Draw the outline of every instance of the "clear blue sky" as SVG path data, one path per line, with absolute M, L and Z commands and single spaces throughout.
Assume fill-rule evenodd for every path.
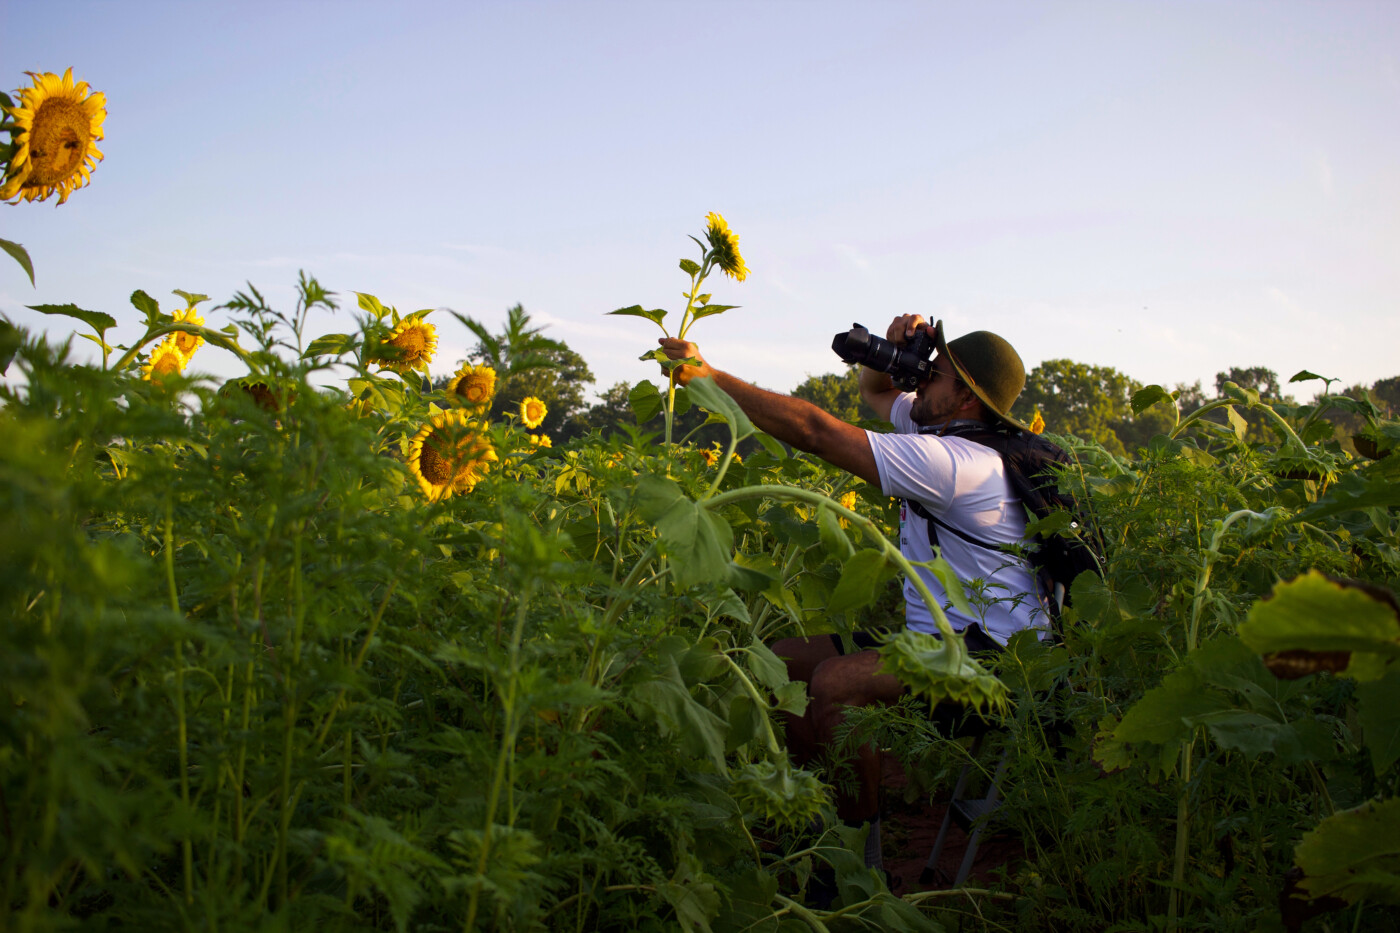
M 175 287 L 226 300 L 248 280 L 285 306 L 301 267 L 349 299 L 337 319 L 314 320 L 312 333 L 351 329 L 354 291 L 370 292 L 405 311 L 446 306 L 497 326 L 517 301 L 587 359 L 602 388 L 655 375 L 636 358 L 658 335 L 647 321 L 602 315 L 633 302 L 680 311 L 685 278 L 676 266 L 712 209 L 730 220 L 752 273 L 745 284 L 713 279 L 715 300 L 744 306 L 692 331 L 711 363 L 779 391 L 838 366 L 829 338 L 855 321 L 882 329 L 896 312 L 944 319 L 951 334 L 984 327 L 1008 337 L 1030 365 L 1061 356 L 1117 368 L 1146 383 L 1204 380 L 1230 366 L 1266 365 L 1286 378 L 1301 368 L 1365 384 L 1400 372 L 1400 3 L 564 2 L 479 3 L 3 2 L 0 6 L 0 81 L 12 90 L 28 82 L 22 72 L 73 70 L 108 97 L 104 162 L 67 204 L 0 205 L 0 236 L 25 244 L 36 263 L 37 289 L 13 263 L 0 264 L 0 310 L 19 323 L 62 329 L 24 305 L 71 302 L 118 317 L 123 342 L 140 332 L 128 295 L 140 287 L 173 308 Z M 472 341 L 447 314 L 436 315 L 442 339 L 433 374 L 449 374 Z M 206 347 L 194 369 L 236 375 L 232 358 Z

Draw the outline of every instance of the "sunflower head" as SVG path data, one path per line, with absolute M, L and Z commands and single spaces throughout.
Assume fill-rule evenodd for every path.
M 1046 425 L 1040 410 L 1036 409 L 1034 416 L 1029 426 L 1029 430 L 1034 434 L 1039 435 L 1044 431 Z
M 393 358 L 372 356 L 367 356 L 366 361 L 400 373 L 406 373 L 415 369 L 425 369 L 436 351 L 437 339 L 435 326 L 415 315 L 404 319 L 383 343 L 393 349 Z
M 168 336 L 153 349 L 146 364 L 142 367 L 143 379 L 149 381 L 162 382 L 166 376 L 181 374 L 188 363 L 188 359 L 179 348 L 173 334 Z
M 739 236 L 730 230 L 724 218 L 719 213 L 711 212 L 707 216 L 707 228 L 705 232 L 715 264 L 726 274 L 740 282 L 744 281 L 749 273 L 738 247 Z
M 718 462 L 719 457 L 718 452 L 712 449 L 702 449 L 700 453 L 705 462 L 706 466 L 710 467 L 714 467 Z
M 464 409 L 456 409 L 435 413 L 411 441 L 407 465 L 429 501 L 438 501 L 471 491 L 486 473 L 489 463 L 498 461 L 497 454 L 482 425 L 470 422 Z
M 93 143 L 103 138 L 102 126 L 106 115 L 104 94 L 89 94 L 87 82 L 74 82 L 70 67 L 61 78 L 55 74 L 26 72 L 32 79 L 33 87 L 18 90 L 19 106 L 4 108 L 15 121 L 11 129 L 14 152 L 0 187 L 0 199 L 16 203 L 20 200 L 42 201 L 54 194 L 59 194 L 58 204 L 64 203 L 71 192 L 88 184 L 96 162 L 105 158 Z
M 460 369 L 449 383 L 446 394 L 454 402 L 475 407 L 489 405 L 495 392 L 496 376 L 495 370 L 490 367 L 467 364 Z
M 538 427 L 543 421 L 547 414 L 547 407 L 543 401 L 535 397 L 526 397 L 520 404 L 519 412 L 521 421 L 524 426 L 531 429 Z
M 205 339 L 199 335 L 176 330 L 170 335 L 187 359 L 191 358 L 196 350 L 205 343 Z M 197 312 L 193 306 L 182 310 L 174 311 L 172 315 L 175 323 L 183 323 L 198 326 L 203 326 L 205 321 Z
M 857 500 L 857 496 L 855 491 L 849 491 L 840 497 L 839 504 L 843 507 L 849 510 L 854 510 Z

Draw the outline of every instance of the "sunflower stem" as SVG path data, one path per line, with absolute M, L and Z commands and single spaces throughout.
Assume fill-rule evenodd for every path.
M 180 787 L 182 805 L 187 811 L 189 807 L 188 738 L 184 691 L 185 663 L 183 653 L 183 631 L 177 633 L 175 644 L 176 675 L 175 679 Z M 180 612 L 174 565 L 173 502 L 168 498 L 164 534 L 165 566 L 171 610 L 178 618 Z M 192 841 L 187 829 L 181 840 L 185 904 L 193 904 L 193 893 Z

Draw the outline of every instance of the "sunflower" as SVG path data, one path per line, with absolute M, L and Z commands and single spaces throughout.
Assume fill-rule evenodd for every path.
M 398 350 L 393 359 L 381 357 L 367 357 L 367 362 L 377 363 L 383 367 L 403 374 L 430 362 L 436 349 L 437 339 L 435 327 L 418 317 L 409 317 L 398 325 L 384 343 Z
M 854 511 L 857 500 L 857 496 L 855 491 L 849 491 L 840 497 L 839 504 L 846 509 Z M 844 517 L 840 517 L 839 521 L 842 528 L 848 527 L 849 521 Z
M 448 498 L 455 494 L 470 492 L 486 473 L 488 463 L 499 460 L 490 440 L 482 433 L 482 425 L 470 422 L 465 411 L 459 409 L 435 413 L 411 440 L 408 465 L 428 500 L 436 501 Z
M 716 212 L 710 212 L 707 216 L 708 225 L 705 234 L 710 244 L 714 261 L 724 273 L 741 282 L 745 280 L 748 274 L 748 269 L 738 248 L 739 236 L 730 230 L 724 218 Z
M 189 360 L 180 349 L 172 334 L 159 343 L 151 352 L 148 362 L 142 367 L 143 379 L 160 383 L 166 375 L 182 373 Z
M 547 413 L 547 408 L 544 402 L 535 397 L 526 397 L 520 404 L 519 413 L 522 424 L 527 428 L 536 428 L 542 423 Z
M 717 451 L 709 449 L 702 449 L 700 453 L 705 462 L 707 467 L 714 467 L 718 462 L 719 457 Z
M 183 331 L 176 331 L 170 335 L 188 361 L 199 347 L 205 343 L 205 339 L 201 336 Z M 173 311 L 173 318 L 175 323 L 183 323 L 198 326 L 203 326 L 205 322 L 198 314 L 194 306 L 180 311 Z
M 552 448 L 552 439 L 547 435 L 543 435 L 529 434 L 529 440 L 533 448 L 537 450 L 539 449 Z
M 1029 426 L 1029 430 L 1034 434 L 1039 435 L 1044 431 L 1046 425 L 1040 410 L 1036 409 L 1034 416 Z
M 106 115 L 105 96 L 101 93 L 88 94 L 87 82 L 74 82 L 70 67 L 61 78 L 54 74 L 28 72 L 35 86 L 17 91 L 20 105 L 4 109 L 16 121 L 11 129 L 14 152 L 0 191 L 0 200 L 43 201 L 56 192 L 62 205 L 72 191 L 87 185 L 96 162 L 105 158 L 92 142 L 104 138 L 102 125 Z
M 465 364 L 455 375 L 448 385 L 446 391 L 449 398 L 455 402 L 464 402 L 474 406 L 489 405 L 495 390 L 496 376 L 495 370 L 490 367 Z

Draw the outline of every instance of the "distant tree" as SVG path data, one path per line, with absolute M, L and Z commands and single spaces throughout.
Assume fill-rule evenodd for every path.
M 1371 399 L 1378 407 L 1388 411 L 1390 417 L 1400 416 L 1400 375 L 1380 380 L 1373 384 L 1370 390 Z
M 1226 382 L 1233 382 L 1243 388 L 1257 391 L 1263 400 L 1279 400 L 1283 399 L 1276 371 L 1267 368 L 1255 366 L 1246 368 L 1232 367 L 1227 371 L 1218 373 L 1215 381 L 1217 397 L 1224 397 L 1224 386 Z
M 843 373 L 829 373 L 818 376 L 809 376 L 791 392 L 793 396 L 810 402 L 841 419 L 850 422 L 876 418 L 875 412 L 867 406 L 861 398 L 859 390 L 859 367 L 851 366 Z
M 463 321 L 479 339 L 466 358 L 474 364 L 490 366 L 497 374 L 496 394 L 488 416 L 493 420 L 500 420 L 506 412 L 515 412 L 525 397 L 539 398 L 549 409 L 544 422 L 531 432 L 555 436 L 586 408 L 585 389 L 594 382 L 594 377 L 584 359 L 564 343 L 543 336 L 543 327 L 531 327 L 529 314 L 518 304 L 509 309 L 506 323 L 500 334 L 492 334 L 486 326 L 468 316 Z M 451 376 L 443 376 L 434 382 L 434 388 L 444 388 Z
M 562 427 L 558 440 L 562 442 L 585 435 L 592 430 L 597 430 L 605 437 L 617 432 L 618 425 L 625 422 L 631 424 L 636 423 L 629 401 L 631 385 L 624 381 L 616 383 L 601 394 L 600 399 L 585 410 L 577 414 Z
M 1048 432 L 1073 435 L 1098 442 L 1113 453 L 1126 454 L 1128 445 L 1140 446 L 1156 434 L 1169 430 L 1172 420 L 1171 414 L 1159 406 L 1151 407 L 1135 418 L 1131 406 L 1131 396 L 1143 386 L 1116 369 L 1060 359 L 1043 362 L 1028 374 L 1025 388 L 1011 412 L 1020 420 L 1029 422 L 1037 410 L 1041 412 Z

